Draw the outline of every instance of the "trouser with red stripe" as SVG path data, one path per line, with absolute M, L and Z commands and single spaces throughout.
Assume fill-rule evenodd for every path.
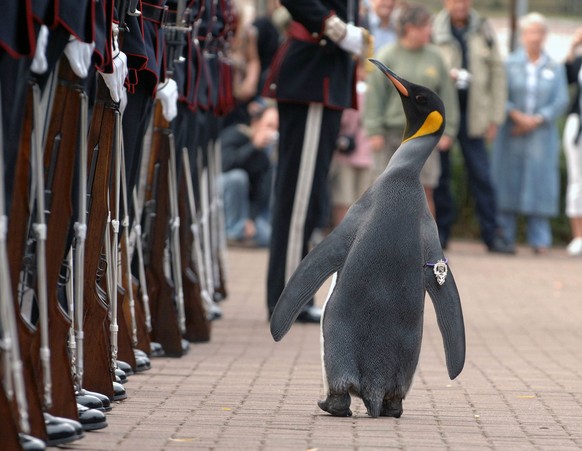
M 303 257 L 307 254 L 309 239 L 325 207 L 327 196 L 327 178 L 334 149 L 339 130 L 342 111 L 325 108 L 322 104 L 293 104 L 280 102 L 278 106 L 280 139 L 277 168 L 273 195 L 272 226 L 267 286 L 267 305 L 270 312 L 273 310 L 286 282 L 290 277 Z

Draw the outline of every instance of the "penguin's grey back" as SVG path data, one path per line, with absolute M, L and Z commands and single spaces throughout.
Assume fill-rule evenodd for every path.
M 420 236 L 420 218 L 427 208 L 424 192 L 414 168 L 400 162 L 404 156 L 401 148 L 394 156 L 394 160 L 365 195 L 370 207 L 360 222 L 359 228 L 338 278 L 336 287 L 326 306 L 322 326 L 325 339 L 325 352 L 330 356 L 344 355 L 342 359 L 324 357 L 328 380 L 348 384 L 353 392 L 369 399 L 382 399 L 386 393 L 394 393 L 403 398 L 410 385 L 418 360 L 421 341 L 424 298 L 422 246 Z M 415 150 L 417 143 L 404 143 L 406 151 Z M 333 378 L 335 374 L 341 375 L 340 379 Z M 361 393 L 362 388 L 369 393 Z

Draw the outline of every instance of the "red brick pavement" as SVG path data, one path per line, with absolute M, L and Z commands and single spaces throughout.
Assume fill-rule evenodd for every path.
M 154 358 L 152 370 L 130 377 L 126 387 L 130 398 L 116 405 L 108 416 L 109 428 L 91 433 L 71 447 L 81 450 L 158 450 L 175 448 L 205 450 L 352 450 L 395 449 L 417 450 L 434 449 L 513 449 L 574 450 L 582 447 L 582 259 L 568 258 L 563 250 L 552 250 L 547 256 L 536 257 L 524 248 L 514 257 L 487 254 L 479 244 L 454 242 L 447 254 L 462 297 L 467 333 L 467 362 L 458 380 L 448 380 L 441 340 L 430 300 L 426 303 L 425 332 L 420 363 L 412 390 L 404 403 L 404 414 L 400 419 L 367 417 L 362 401 L 353 399 L 351 418 L 334 418 L 319 410 L 315 403 L 322 395 L 318 326 L 296 324 L 282 342 L 274 343 L 269 333 L 264 304 L 266 251 L 229 249 L 228 279 L 229 299 L 223 303 L 224 319 L 215 322 L 211 343 L 193 345 L 189 354 L 179 359 Z

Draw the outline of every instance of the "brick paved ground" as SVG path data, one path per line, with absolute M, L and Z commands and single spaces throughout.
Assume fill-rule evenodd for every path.
M 465 369 L 456 381 L 448 380 L 442 346 L 432 306 L 427 300 L 424 338 L 420 363 L 412 390 L 404 404 L 404 414 L 400 419 L 367 417 L 362 401 L 353 399 L 353 418 L 333 418 L 315 406 L 322 392 L 318 326 L 296 324 L 281 343 L 274 343 L 269 334 L 264 305 L 266 251 L 229 249 L 228 279 L 229 299 L 223 303 L 224 319 L 214 323 L 212 340 L 209 344 L 193 345 L 189 354 L 181 359 L 154 359 L 152 370 L 131 377 L 126 385 L 129 396 L 108 414 L 109 428 L 91 433 L 72 447 L 81 450 L 150 450 L 173 449 L 252 450 L 423 449 L 582 449 L 582 260 L 567 258 L 563 250 L 552 250 L 548 256 L 536 257 L 523 248 L 515 258 L 486 254 L 480 244 L 454 242 L 448 254 L 462 297 L 466 324 L 468 353 Z

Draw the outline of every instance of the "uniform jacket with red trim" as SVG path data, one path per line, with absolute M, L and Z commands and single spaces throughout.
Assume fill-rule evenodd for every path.
M 5 52 L 13 58 L 18 58 L 24 56 L 33 57 L 36 44 L 36 39 L 33 21 L 33 6 L 31 0 L 23 0 L 21 1 L 10 1 L 2 5 L 2 15 L 0 18 L 0 54 Z
M 294 21 L 299 23 L 307 33 L 302 37 L 292 32 L 281 45 L 270 69 L 270 75 L 265 84 L 263 95 L 276 98 L 279 102 L 302 103 L 322 103 L 327 107 L 337 109 L 356 108 L 355 81 L 355 71 L 356 63 L 351 54 L 343 50 L 323 34 L 326 19 L 335 14 L 344 21 L 348 23 L 348 0 L 283 0 L 282 4 L 288 9 Z M 353 20 L 358 21 L 359 0 L 353 2 Z

